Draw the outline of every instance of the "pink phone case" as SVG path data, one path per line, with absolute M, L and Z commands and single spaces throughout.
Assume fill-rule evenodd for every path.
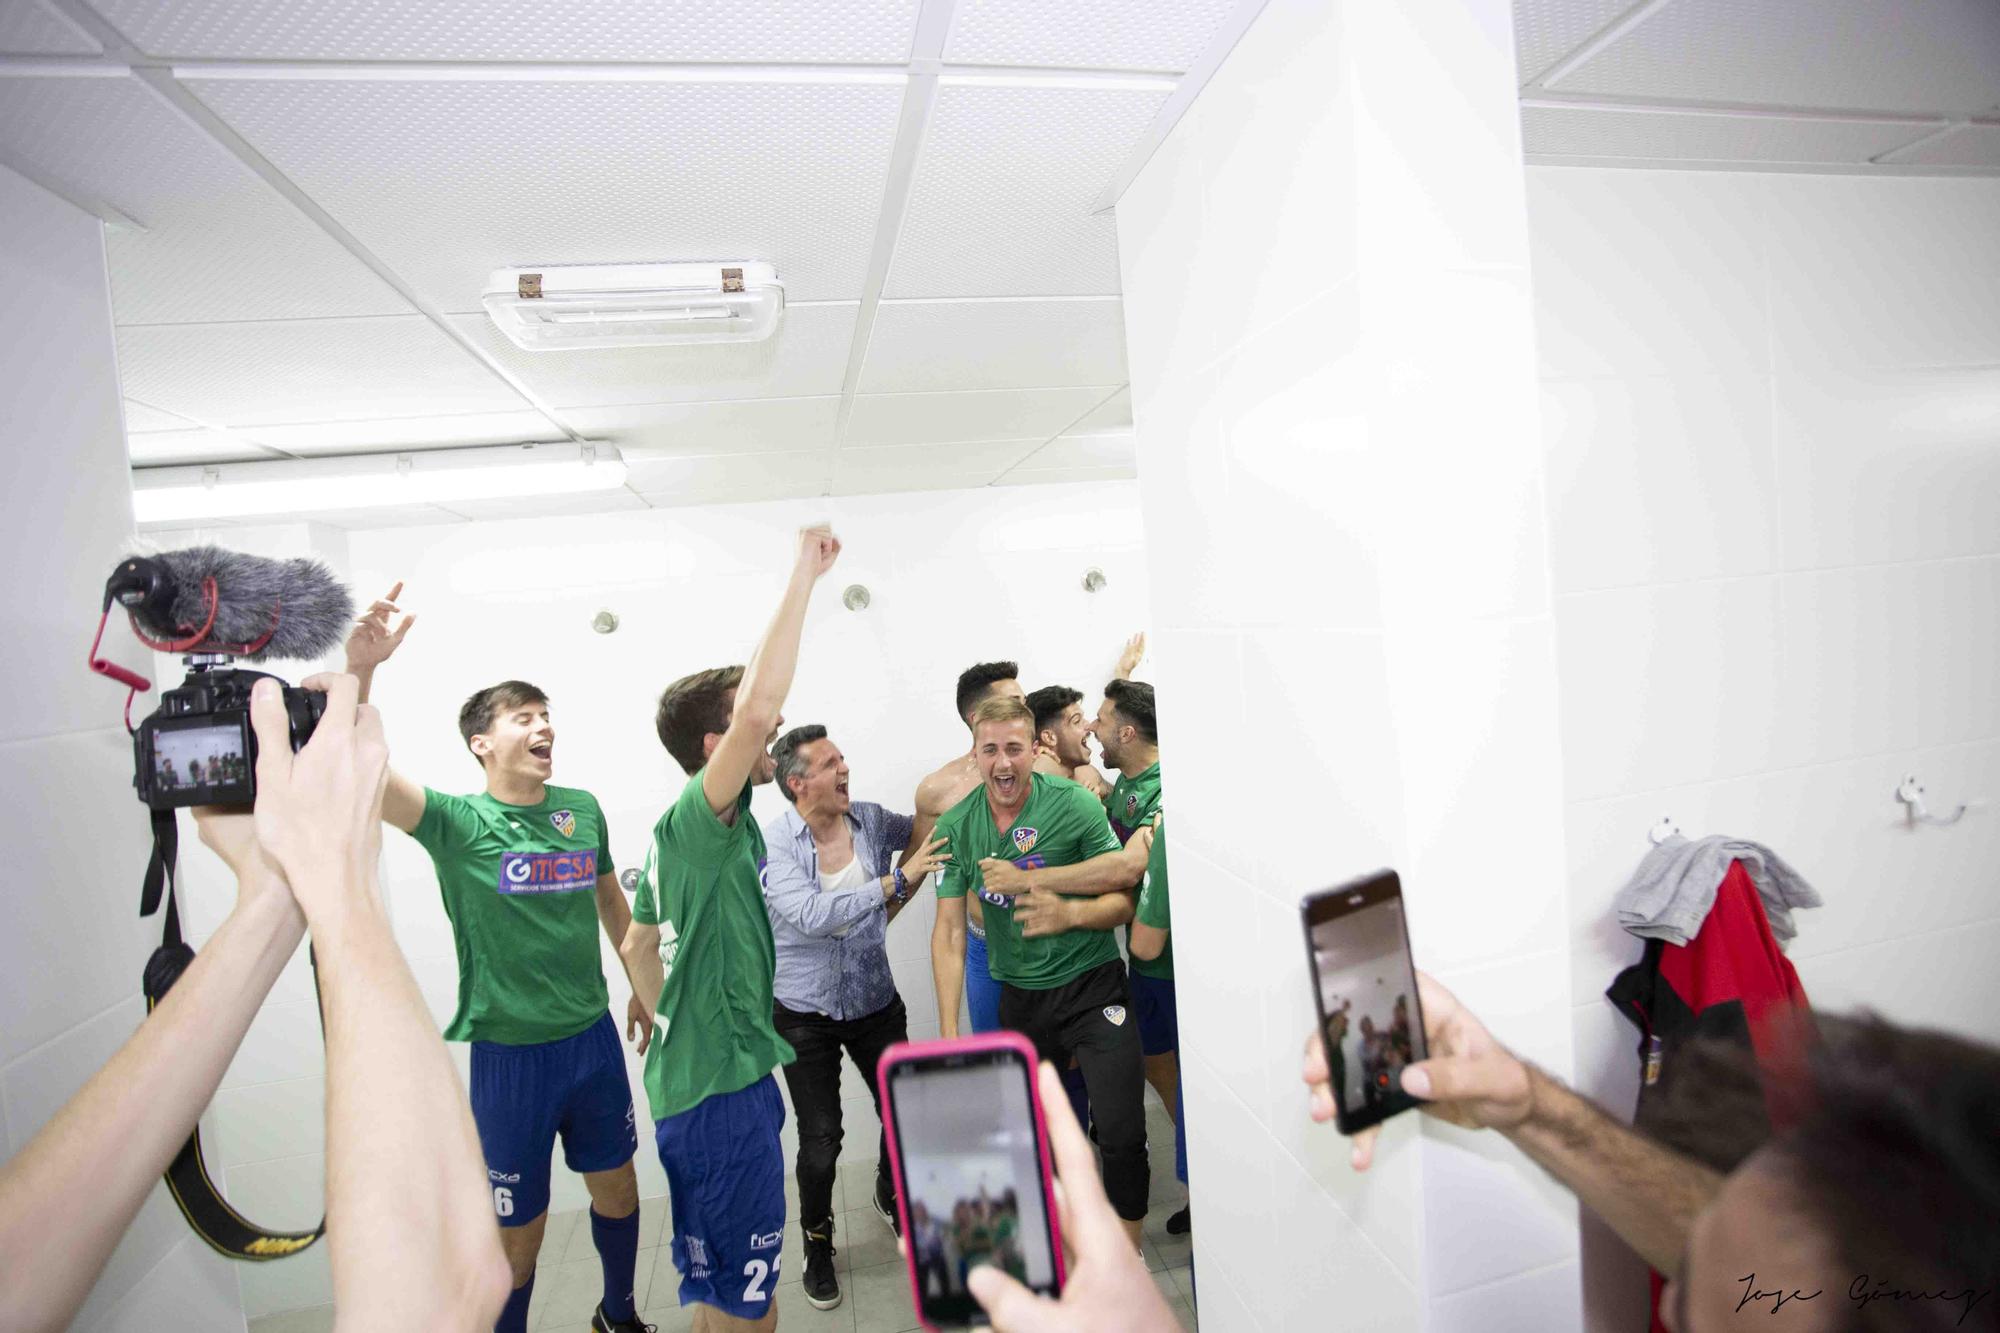
M 949 1054 L 1009 1049 L 1022 1055 L 1027 1067 L 1045 1210 L 1052 1239 L 1054 1271 L 1058 1291 L 1065 1280 L 1064 1255 L 1059 1216 L 1053 1192 L 1053 1174 L 1048 1135 L 1039 1088 L 1039 1061 L 1032 1043 L 1019 1032 L 999 1031 L 957 1038 L 897 1043 L 883 1052 L 876 1073 L 897 1200 L 900 1232 L 905 1239 L 910 1235 L 910 1208 L 895 1123 L 895 1113 L 888 1075 L 894 1065 Z M 924 1316 L 914 1248 L 905 1243 L 906 1269 L 911 1283 L 913 1306 L 925 1329 L 937 1329 Z

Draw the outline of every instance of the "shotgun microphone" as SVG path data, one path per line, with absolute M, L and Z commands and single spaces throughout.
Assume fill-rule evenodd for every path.
M 106 585 L 105 610 L 115 600 L 131 614 L 135 630 L 148 645 L 162 651 L 225 655 L 254 661 L 269 658 L 307 660 L 319 657 L 341 644 L 353 618 L 353 597 L 322 562 L 308 558 L 271 559 L 205 545 L 123 560 Z

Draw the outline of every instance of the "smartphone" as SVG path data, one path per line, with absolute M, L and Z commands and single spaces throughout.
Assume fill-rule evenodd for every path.
M 1336 1104 L 1337 1126 L 1342 1134 L 1352 1134 L 1419 1103 L 1400 1087 L 1401 1068 L 1427 1058 L 1424 1028 L 1398 875 L 1388 869 L 1310 895 L 1300 904 L 1315 997 Z
M 967 1272 L 983 1263 L 998 1267 L 1041 1295 L 1058 1296 L 1064 1276 L 1047 1135 L 1037 1088 L 1035 1051 L 1029 1040 L 1015 1032 L 995 1032 L 953 1039 L 898 1043 L 882 1053 L 877 1072 L 915 1307 L 926 1329 L 978 1326 L 989 1322 L 965 1285 Z

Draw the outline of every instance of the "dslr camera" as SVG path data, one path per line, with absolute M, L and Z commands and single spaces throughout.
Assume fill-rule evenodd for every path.
M 199 805 L 246 805 L 254 803 L 257 743 L 250 719 L 251 689 L 260 678 L 280 683 L 294 752 L 308 742 L 325 708 L 325 695 L 295 687 L 268 673 L 238 667 L 235 662 L 271 656 L 315 658 L 339 643 L 353 609 L 350 595 L 320 562 L 305 559 L 271 560 L 206 546 L 121 561 L 105 585 L 105 616 L 118 604 L 129 613 L 136 637 L 155 651 L 184 654 L 189 673 L 179 687 L 162 691 L 159 707 L 133 730 L 136 790 L 141 802 L 157 812 Z M 139 692 L 150 685 L 132 672 L 100 660 L 93 645 L 91 667 Z
M 180 687 L 163 691 L 159 707 L 135 730 L 135 784 L 140 800 L 155 811 L 201 805 L 246 805 L 254 803 L 257 743 L 250 719 L 250 693 L 257 679 L 279 679 L 257 671 L 230 668 L 191 657 L 189 673 Z M 325 694 L 284 684 L 280 679 L 294 752 L 309 740 L 325 708 Z

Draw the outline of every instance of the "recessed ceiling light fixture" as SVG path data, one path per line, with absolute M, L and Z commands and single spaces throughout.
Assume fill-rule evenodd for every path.
M 617 450 L 607 444 L 523 445 L 342 456 L 236 464 L 140 469 L 133 473 L 135 518 L 146 525 L 386 507 L 609 490 L 623 486 L 627 470 Z
M 772 264 L 732 261 L 728 263 L 593 265 L 497 270 L 488 278 L 482 300 L 492 320 L 517 346 L 535 351 L 761 341 L 774 335 L 783 313 L 784 293 Z

